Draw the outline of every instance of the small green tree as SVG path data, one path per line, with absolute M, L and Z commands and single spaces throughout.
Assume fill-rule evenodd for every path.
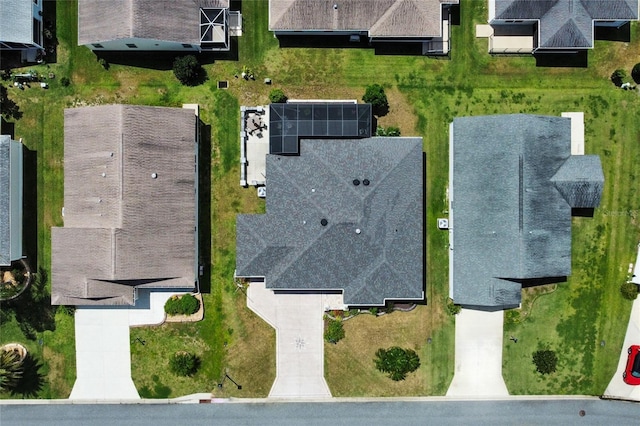
M 202 76 L 204 72 L 197 59 L 194 55 L 186 55 L 175 59 L 173 65 L 173 72 L 177 79 L 184 85 L 195 85 Z
M 637 63 L 633 68 L 631 74 L 631 76 L 635 83 L 640 84 L 640 63 Z
M 419 358 L 415 351 L 394 346 L 388 349 L 379 348 L 376 352 L 374 361 L 377 369 L 382 372 L 388 373 L 388 377 L 395 381 L 405 380 L 407 374 L 418 369 L 420 362 Z
M 288 97 L 287 97 L 282 89 L 276 88 L 278 89 L 273 89 L 271 90 L 269 95 L 269 99 L 271 103 L 286 103 L 288 99 Z
M 11 350 L 8 351 L 4 350 L 0 350 L 0 391 L 4 391 L 14 389 L 18 384 L 23 374 L 23 364 L 18 353 Z
M 362 99 L 363 101 L 372 105 L 373 112 L 375 115 L 382 116 L 387 114 L 389 110 L 389 106 L 388 102 L 387 97 L 382 86 L 378 84 L 373 84 L 366 87 L 365 93 Z
M 68 87 L 71 83 L 70 79 L 67 77 L 62 77 L 60 80 L 60 84 L 64 87 Z
M 448 312 L 452 315 L 456 315 L 460 313 L 462 309 L 463 308 L 459 305 L 454 303 L 452 299 L 448 299 L 447 304 L 447 308 Z
M 329 320 L 326 328 L 324 336 L 325 340 L 331 343 L 335 344 L 339 341 L 344 338 L 345 334 L 344 328 L 341 320 Z
M 175 374 L 179 376 L 190 376 L 194 375 L 197 371 L 199 367 L 200 361 L 198 357 L 194 354 L 184 351 L 180 351 L 172 355 L 169 361 L 170 370 Z
M 533 362 L 536 366 L 536 370 L 542 374 L 548 374 L 552 373 L 556 371 L 557 363 L 558 360 L 555 352 L 549 349 L 540 349 L 533 353 Z
M 637 298 L 638 294 L 638 285 L 634 283 L 630 282 L 626 282 L 621 285 L 620 289 L 622 296 L 626 299 L 630 300 L 634 300 Z
M 624 83 L 627 78 L 626 70 L 622 69 L 617 69 L 612 73 L 611 78 L 611 80 L 615 85 L 619 87 Z

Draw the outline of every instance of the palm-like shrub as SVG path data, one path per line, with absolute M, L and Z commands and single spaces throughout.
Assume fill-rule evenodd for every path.
M 182 351 L 176 353 L 172 355 L 169 361 L 170 370 L 175 374 L 179 376 L 191 376 L 196 373 L 199 366 L 200 362 L 199 358 L 194 354 L 187 352 Z
M 420 361 L 416 352 L 410 349 L 405 349 L 395 346 L 388 349 L 383 349 L 381 348 L 376 352 L 374 361 L 377 369 L 382 372 L 388 373 L 388 375 L 392 380 L 397 381 L 404 380 L 407 374 L 418 369 L 420 365 Z
M 551 350 L 547 349 L 541 349 L 533 353 L 533 362 L 536 366 L 536 370 L 542 374 L 549 374 L 555 372 L 556 370 L 558 360 L 555 352 Z
M 0 350 L 0 391 L 4 391 L 14 389 L 17 385 L 22 377 L 23 371 L 23 364 L 19 353 L 11 350 Z

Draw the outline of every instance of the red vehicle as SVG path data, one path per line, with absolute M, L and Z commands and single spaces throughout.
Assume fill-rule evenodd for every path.
M 640 385 L 640 345 L 632 345 L 628 350 L 628 359 L 625 370 L 623 374 L 624 382 L 630 385 Z

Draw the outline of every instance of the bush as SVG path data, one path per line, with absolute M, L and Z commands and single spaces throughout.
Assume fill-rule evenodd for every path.
M 198 299 L 191 294 L 184 294 L 186 295 L 179 296 L 175 295 L 168 299 L 166 303 L 164 308 L 166 313 L 171 316 L 178 315 L 191 315 L 197 312 L 200 307 L 200 303 Z
M 622 296 L 626 299 L 630 300 L 634 300 L 637 298 L 638 292 L 638 285 L 634 283 L 628 282 L 626 282 L 621 285 L 620 289 Z
M 14 389 L 17 386 L 21 379 L 23 374 L 23 363 L 20 359 L 20 356 L 17 352 L 11 351 L 0 350 L 0 391 L 5 391 Z
M 282 89 L 272 89 L 269 95 L 269 99 L 271 103 L 286 103 L 288 99 L 288 98 L 285 94 Z
M 339 341 L 344 338 L 345 334 L 343 326 L 341 320 L 329 320 L 326 328 L 324 336 L 325 340 L 331 343 L 335 344 Z
M 617 69 L 612 73 L 611 77 L 611 81 L 618 87 L 619 87 L 624 83 L 627 78 L 627 75 L 625 70 L 621 69 Z
M 374 307 L 373 307 L 369 309 L 369 311 L 372 315 L 377 316 L 378 312 L 378 308 Z
M 552 373 L 556 371 L 557 361 L 557 357 L 554 351 L 547 349 L 541 349 L 533 353 L 533 362 L 536 366 L 536 370 L 542 374 L 548 374 Z
M 108 70 L 110 66 L 110 65 L 106 59 L 102 58 L 98 58 L 98 63 L 106 70 Z
M 395 381 L 405 380 L 407 374 L 418 369 L 420 362 L 419 358 L 415 351 L 394 346 L 386 350 L 381 348 L 376 353 L 376 357 L 374 360 L 376 367 L 380 372 L 388 373 L 388 377 Z
M 448 299 L 447 304 L 447 309 L 450 315 L 456 315 L 460 313 L 462 308 L 460 305 L 454 304 L 453 300 L 452 299 Z
M 640 63 L 637 63 L 633 68 L 631 74 L 631 76 L 635 83 L 640 84 Z
M 64 87 L 68 87 L 71 83 L 70 79 L 67 77 L 62 77 L 60 80 L 60 84 Z
M 376 130 L 376 136 L 382 136 L 397 137 L 401 135 L 400 129 L 398 127 L 394 126 L 390 126 L 386 128 L 382 127 L 383 126 L 378 126 Z
M 372 105 L 373 113 L 380 116 L 387 114 L 389 109 L 388 101 L 386 95 L 382 86 L 378 84 L 373 84 L 366 87 L 365 93 L 362 99 L 363 101 Z
M 182 351 L 176 353 L 172 355 L 169 361 L 170 370 L 175 374 L 179 376 L 190 376 L 194 375 L 199 367 L 200 361 L 197 355 Z
M 184 85 L 195 85 L 202 76 L 204 71 L 200 65 L 197 59 L 194 55 L 186 55 L 186 56 L 175 58 L 173 65 L 173 72 L 177 79 Z

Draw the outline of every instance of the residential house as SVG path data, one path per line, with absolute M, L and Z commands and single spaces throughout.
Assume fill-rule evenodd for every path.
M 489 0 L 489 22 L 496 36 L 504 38 L 498 46 L 491 47 L 492 35 L 490 39 L 490 51 L 499 52 L 522 51 L 517 47 L 518 41 L 509 43 L 509 39 L 522 41 L 532 53 L 576 51 L 593 48 L 595 27 L 619 27 L 627 23 L 638 19 L 639 5 L 637 0 L 543 0 L 539 1 L 519 0 Z
M 23 235 L 23 147 L 21 142 L 15 141 L 8 135 L 0 135 L 0 196 L 3 201 L 0 205 L 0 266 L 10 266 L 13 261 L 21 259 L 23 255 L 22 245 Z
M 241 29 L 241 16 L 239 12 L 229 10 L 229 0 L 78 0 L 78 45 L 84 45 L 95 51 L 220 51 L 230 51 L 230 37 Z
M 62 211 L 64 227 L 52 227 L 52 305 L 135 305 L 138 288 L 157 288 L 189 291 L 196 287 L 198 276 L 197 180 L 198 118 L 192 109 L 118 105 L 107 105 L 64 110 L 64 206 Z
M 393 138 L 371 137 L 371 105 L 312 103 L 271 105 L 269 135 L 270 153 L 266 155 L 266 214 L 238 214 L 236 226 L 236 276 L 251 278 L 264 278 L 266 287 L 278 291 L 333 291 L 342 293 L 344 304 L 350 306 L 381 306 L 388 300 L 424 300 L 424 160 L 421 138 Z M 369 113 L 360 116 L 358 106 Z
M 449 50 L 449 24 L 452 5 L 458 4 L 460 0 L 269 0 L 269 29 L 275 32 L 276 36 L 299 36 L 320 35 L 345 36 L 357 42 L 363 37 L 372 43 L 388 42 L 422 43 L 422 54 L 447 54 Z
M 36 62 L 44 47 L 43 34 L 43 27 L 42 8 L 44 0 L 2 0 L 0 3 L 0 51 L 16 51 L 20 52 L 22 62 Z
M 571 274 L 571 218 L 576 209 L 593 209 L 599 205 L 604 182 L 600 158 L 594 155 L 571 155 L 571 118 L 515 114 L 507 115 L 455 118 L 450 126 L 450 184 L 449 188 L 450 262 L 450 296 L 456 304 L 479 309 L 495 310 L 519 306 L 522 286 L 562 281 Z

